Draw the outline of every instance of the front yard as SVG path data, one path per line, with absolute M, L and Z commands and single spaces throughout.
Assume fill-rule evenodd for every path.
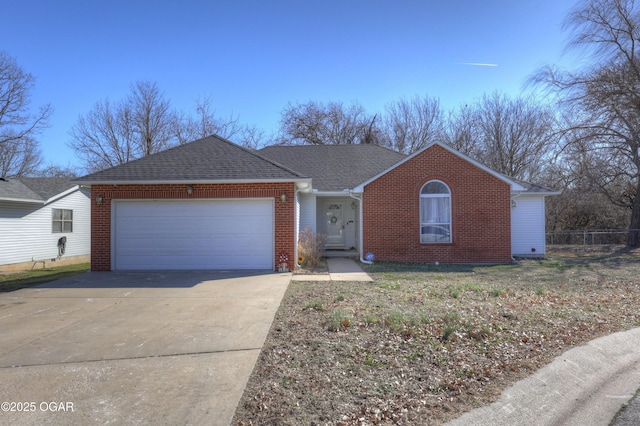
M 521 261 L 512 265 L 490 266 L 404 265 L 376 264 L 366 268 L 374 283 L 334 282 L 291 282 L 237 410 L 233 425 L 275 424 L 284 425 L 341 424 L 440 424 L 474 408 L 495 401 L 505 388 L 541 367 L 566 350 L 603 335 L 640 326 L 640 250 L 585 254 L 579 252 L 551 253 L 545 261 Z
M 0 293 L 13 291 L 45 283 L 73 275 L 89 271 L 90 266 L 87 262 L 82 264 L 69 265 L 55 268 L 35 269 L 21 272 L 11 273 L 4 273 L 0 274 Z

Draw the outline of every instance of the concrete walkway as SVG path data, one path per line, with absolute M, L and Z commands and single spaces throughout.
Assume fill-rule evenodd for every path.
M 327 258 L 328 272 L 327 274 L 311 274 L 307 275 L 299 274 L 294 274 L 292 278 L 293 281 L 356 281 L 369 282 L 373 281 L 369 275 L 365 273 L 359 265 L 353 260 L 349 258 Z
M 448 423 L 448 426 L 489 425 L 493 426 L 544 425 L 608 425 L 623 405 L 631 399 L 640 385 L 640 327 L 626 332 L 620 332 L 591 341 L 586 345 L 574 348 L 557 357 L 552 363 L 539 370 L 532 376 L 521 381 L 504 391 L 500 399 L 493 404 L 473 410 Z

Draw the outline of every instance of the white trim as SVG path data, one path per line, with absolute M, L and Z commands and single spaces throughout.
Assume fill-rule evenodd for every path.
M 130 185 L 134 184 L 145 185 L 185 184 L 183 185 L 200 184 L 226 184 L 263 183 L 285 183 L 292 182 L 297 184 L 302 183 L 307 183 L 306 189 L 311 187 L 311 178 L 305 178 L 303 179 L 232 179 L 210 180 L 190 180 L 186 179 L 178 180 L 124 180 L 120 181 L 116 180 L 100 181 L 83 180 L 79 183 L 86 186 L 97 185 Z
M 321 191 L 314 189 L 312 193 L 318 197 L 348 197 L 353 193 L 362 193 L 357 191 L 352 191 L 348 189 L 344 189 L 343 191 Z
M 38 204 L 45 205 L 46 203 L 45 201 L 41 200 L 31 199 L 11 198 L 0 198 L 0 201 L 5 202 L 16 202 L 34 204 Z
M 515 191 L 511 191 L 511 195 L 512 197 L 516 197 L 522 195 L 530 195 L 545 196 L 543 197 L 550 196 L 560 195 L 563 193 L 560 191 L 547 191 L 541 192 Z
M 451 147 L 440 142 L 433 142 L 422 149 L 410 155 L 377 175 L 354 188 L 354 192 L 363 192 L 365 186 L 369 184 L 398 167 L 411 160 L 415 157 L 421 154 L 435 145 L 439 146 L 486 172 L 511 186 L 512 191 L 526 191 L 526 188 L 516 182 L 463 154 Z
M 453 228 L 452 196 L 452 192 L 449 186 L 444 182 L 438 179 L 434 179 L 427 182 L 420 188 L 419 197 L 420 235 L 419 233 L 420 244 L 451 244 L 453 241 Z M 422 222 L 423 212 L 422 198 L 448 198 L 449 222 L 444 224 L 444 222 L 431 224 Z M 436 226 L 439 225 L 449 225 L 449 241 L 422 241 L 422 227 L 430 225 Z M 448 192 L 447 194 L 442 194 L 438 193 L 434 194 L 423 194 L 422 192 L 427 185 L 435 182 L 440 183 L 445 186 Z
M 363 214 L 363 199 L 362 194 L 358 194 L 359 197 L 354 195 L 354 193 L 349 193 L 350 197 L 358 201 L 359 205 L 358 207 L 359 213 L 359 218 L 358 222 L 359 230 L 358 237 L 359 241 L 359 245 L 358 249 L 359 253 L 359 259 L 361 263 L 368 264 L 373 264 L 373 262 L 364 259 L 364 247 L 363 245 L 364 239 Z
M 80 185 L 77 185 L 73 187 L 54 196 L 50 198 L 45 201 L 45 204 L 48 204 L 56 200 L 64 197 L 72 193 L 81 189 Z

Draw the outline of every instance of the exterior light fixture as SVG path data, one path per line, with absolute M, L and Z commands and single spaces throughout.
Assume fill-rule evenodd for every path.
M 286 193 L 282 193 L 280 196 L 280 200 L 283 204 L 284 202 L 285 204 L 287 197 Z
M 193 187 L 191 186 L 187 186 L 187 193 L 188 195 L 192 195 L 193 193 Z
M 98 196 L 97 194 L 96 201 L 98 205 L 102 205 L 103 203 L 103 196 L 99 194 Z

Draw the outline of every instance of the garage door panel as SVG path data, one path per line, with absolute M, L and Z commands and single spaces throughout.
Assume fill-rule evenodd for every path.
M 273 200 L 200 200 L 196 201 L 154 201 L 116 202 L 114 241 L 115 268 L 122 270 L 166 269 L 272 269 L 274 260 L 273 247 L 274 241 Z

